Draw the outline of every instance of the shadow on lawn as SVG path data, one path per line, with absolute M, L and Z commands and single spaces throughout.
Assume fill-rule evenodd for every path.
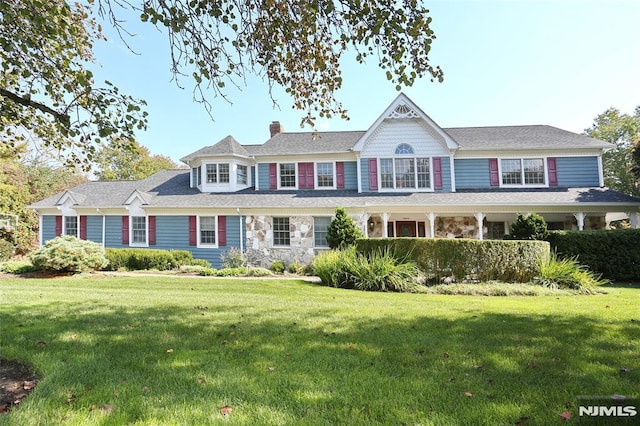
M 49 421 L 63 421 L 59 416 L 92 416 L 96 410 L 112 423 L 157 422 L 204 424 L 222 420 L 219 408 L 228 404 L 235 409 L 231 417 L 240 423 L 403 423 L 429 422 L 453 424 L 514 423 L 525 417 L 532 424 L 556 423 L 562 410 L 570 409 L 578 395 L 622 393 L 637 389 L 639 361 L 632 342 L 640 340 L 640 326 L 625 317 L 605 328 L 588 316 L 521 315 L 488 313 L 444 320 L 427 315 L 413 320 L 349 318 L 326 308 L 310 309 L 297 319 L 285 308 L 257 310 L 240 304 L 185 307 L 171 305 L 155 308 L 122 308 L 88 302 L 77 306 L 61 304 L 35 307 L 26 312 L 21 308 L 4 306 L 0 317 L 1 355 L 6 358 L 18 358 L 36 365 L 43 377 L 33 398 L 48 408 Z M 632 361 L 636 363 L 629 373 L 620 374 L 620 368 Z M 9 415 L 20 416 L 19 409 Z

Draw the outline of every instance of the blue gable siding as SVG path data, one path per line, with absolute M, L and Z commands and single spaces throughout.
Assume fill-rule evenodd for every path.
M 489 161 L 486 157 L 481 159 L 454 159 L 455 176 L 457 189 L 474 188 L 490 188 L 491 186 L 489 170 Z
M 557 157 L 556 162 L 558 181 L 558 186 L 563 187 L 595 187 L 599 186 L 598 160 L 595 156 L 593 157 Z

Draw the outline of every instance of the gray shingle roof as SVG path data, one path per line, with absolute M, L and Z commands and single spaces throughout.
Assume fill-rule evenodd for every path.
M 169 170 L 160 172 L 140 182 L 126 181 L 107 181 L 89 182 L 73 188 L 73 192 L 85 197 L 79 206 L 98 208 L 115 207 L 119 206 L 136 190 L 150 194 L 149 206 L 170 208 L 191 207 L 240 208 L 273 209 L 328 208 L 333 209 L 337 207 L 375 209 L 376 206 L 387 207 L 423 206 L 426 212 L 429 208 L 446 207 L 456 211 L 466 208 L 471 209 L 482 206 L 534 206 L 578 208 L 579 204 L 585 206 L 611 204 L 637 207 L 639 200 L 606 188 L 574 188 L 463 190 L 453 193 L 361 193 L 347 190 L 273 191 L 256 191 L 252 188 L 234 193 L 202 193 L 194 188 L 189 188 L 190 171 L 182 170 Z M 59 194 L 31 205 L 32 208 L 54 207 L 61 195 Z
M 230 135 L 213 145 L 204 147 L 180 159 L 185 163 L 199 157 L 223 155 L 235 155 L 247 157 L 251 155 L 245 147 L 241 145 Z
M 253 155 L 289 155 L 348 152 L 357 142 L 365 132 L 361 131 L 341 131 L 339 132 L 290 132 L 278 133 L 268 140 L 262 145 L 254 146 Z

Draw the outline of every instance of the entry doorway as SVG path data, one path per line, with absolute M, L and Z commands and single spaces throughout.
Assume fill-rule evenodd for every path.
M 397 221 L 394 223 L 390 223 L 389 236 L 402 237 L 425 237 L 426 233 L 425 222 L 407 221 Z

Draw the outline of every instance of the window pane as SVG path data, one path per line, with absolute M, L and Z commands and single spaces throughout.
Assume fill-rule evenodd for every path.
M 328 243 L 326 239 L 327 235 L 327 230 L 329 225 L 331 221 L 331 217 L 314 217 L 314 245 L 317 247 L 328 247 Z
M 524 178 L 525 184 L 544 184 L 544 163 L 542 159 L 523 159 L 524 167 Z
M 396 149 L 395 154 L 398 155 L 409 155 L 414 154 L 413 148 L 408 144 L 404 143 L 399 145 Z
M 147 244 L 146 231 L 146 216 L 132 216 L 131 219 L 132 239 L 131 242 L 135 244 Z
M 279 217 L 273 217 L 273 237 L 274 245 L 281 246 L 286 246 L 290 245 L 290 237 L 289 222 L 289 218 Z
M 521 163 L 519 159 L 511 160 L 501 160 L 502 172 L 502 183 L 507 185 L 510 184 L 522 184 L 521 173 Z
M 415 166 L 414 159 L 395 159 L 395 166 L 396 188 L 415 188 Z
M 417 161 L 417 170 L 418 188 L 431 188 L 430 181 L 430 158 L 419 158 L 415 161 Z
M 284 164 L 280 164 L 280 187 L 290 187 L 294 188 L 296 186 L 295 169 L 295 163 L 288 163 Z
M 217 183 L 217 165 L 215 164 L 207 164 L 206 167 L 206 174 L 207 178 L 206 179 L 207 183 Z
M 394 188 L 393 181 L 393 163 L 391 159 L 381 159 L 380 162 L 381 184 L 381 188 Z
M 202 182 L 202 174 L 201 167 L 200 165 L 197 169 L 197 185 L 200 186 Z
M 317 173 L 318 187 L 334 187 L 333 170 L 333 163 L 318 163 L 316 166 Z
M 230 174 L 229 170 L 229 166 L 228 162 L 223 164 L 218 164 L 219 175 L 219 179 L 218 183 L 229 183 L 229 178 Z
M 77 216 L 66 216 L 64 217 L 65 225 L 64 234 L 67 235 L 77 236 L 78 234 L 78 220 Z
M 247 166 L 242 165 L 238 165 L 237 168 L 237 183 L 240 184 L 246 184 L 248 183 L 248 179 Z
M 216 245 L 215 227 L 216 221 L 216 217 L 200 217 L 200 244 Z

